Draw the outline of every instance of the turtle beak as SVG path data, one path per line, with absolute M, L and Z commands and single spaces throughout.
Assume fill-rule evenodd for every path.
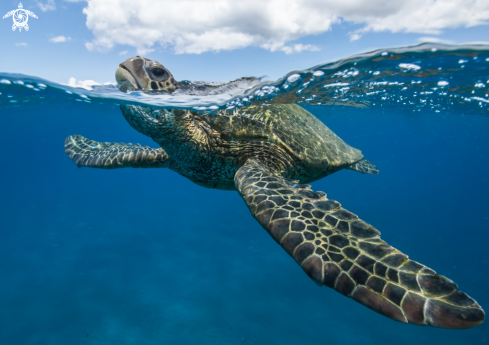
M 144 69 L 145 59 L 139 56 L 129 58 L 120 64 L 116 72 L 116 79 L 118 83 L 119 88 L 122 91 L 143 90 L 147 89 L 146 85 L 148 84 L 148 76 Z
M 118 88 L 123 92 L 136 90 L 141 89 L 138 84 L 136 80 L 128 70 L 120 66 L 120 67 L 117 68 L 115 75 L 117 83 Z

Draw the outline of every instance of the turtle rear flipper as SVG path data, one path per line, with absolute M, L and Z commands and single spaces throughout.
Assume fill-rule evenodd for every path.
M 485 316 L 484 312 L 477 302 L 459 290 L 456 284 L 425 266 L 409 259 L 407 256 L 380 239 L 380 232 L 345 209 L 336 201 L 327 199 L 325 193 L 312 191 L 309 185 L 302 185 L 273 173 L 265 164 L 256 159 L 250 159 L 236 172 L 235 181 L 237 189 L 253 215 L 274 239 L 278 243 L 290 254 L 303 269 L 319 286 L 326 285 L 379 313 L 400 322 L 454 329 L 469 328 L 483 323 Z
M 78 167 L 87 167 L 109 169 L 129 167 L 138 168 L 163 168 L 168 167 L 169 161 L 169 157 L 163 149 L 159 148 L 155 149 L 137 144 L 111 143 L 102 143 L 91 140 L 78 135 L 74 135 L 66 138 L 65 143 L 65 153 L 76 163 Z
M 347 169 L 357 171 L 362 173 L 366 173 L 374 175 L 376 175 L 379 173 L 379 169 L 373 164 L 369 161 L 365 159 L 361 159 L 361 160 L 349 166 L 345 167 Z

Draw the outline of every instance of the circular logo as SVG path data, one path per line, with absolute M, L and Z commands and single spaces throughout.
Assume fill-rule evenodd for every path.
M 19 27 L 24 27 L 27 23 L 28 19 L 28 15 L 26 11 L 23 9 L 18 9 L 14 12 L 13 16 L 13 20 L 16 26 Z

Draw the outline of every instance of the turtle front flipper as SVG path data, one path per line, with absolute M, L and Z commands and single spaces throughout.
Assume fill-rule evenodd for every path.
M 484 312 L 477 302 L 459 290 L 455 283 L 423 265 L 411 260 L 399 251 L 380 239 L 380 232 L 345 209 L 336 201 L 327 199 L 325 193 L 312 191 L 309 185 L 302 185 L 273 173 L 265 164 L 256 159 L 249 159 L 238 171 L 235 176 L 236 187 L 248 206 L 252 214 L 274 239 L 299 263 L 308 276 L 320 286 L 325 285 L 332 288 L 377 312 L 397 321 L 414 324 L 457 329 L 474 327 L 484 322 L 485 316 Z
M 91 140 L 78 135 L 74 135 L 66 138 L 65 143 L 65 153 L 76 163 L 78 167 L 87 167 L 109 169 L 129 167 L 138 168 L 163 168 L 168 167 L 169 161 L 169 157 L 163 149 L 159 148 L 156 149 L 138 144 L 110 143 L 102 143 Z

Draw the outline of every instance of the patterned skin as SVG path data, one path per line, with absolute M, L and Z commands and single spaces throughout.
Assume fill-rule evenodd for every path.
M 397 321 L 446 328 L 468 328 L 481 324 L 484 320 L 484 312 L 474 300 L 458 290 L 456 284 L 423 265 L 411 260 L 407 256 L 380 239 L 380 232 L 345 209 L 336 201 L 327 199 L 325 193 L 312 191 L 309 185 L 302 185 L 283 177 L 262 161 L 251 158 L 239 169 L 235 177 L 238 190 L 255 218 L 267 231 L 296 261 L 316 284 L 328 286 L 377 312 Z
M 78 135 L 69 136 L 65 141 L 65 153 L 76 162 L 79 167 L 97 167 L 107 169 L 112 169 L 124 167 L 140 168 L 164 168 L 168 167 L 169 157 L 163 149 L 159 148 L 155 149 L 147 147 L 143 147 L 139 144 L 134 145 L 119 143 L 100 143 L 83 137 Z
M 214 115 L 196 113 L 192 111 L 155 109 L 138 106 L 121 106 L 122 113 L 132 127 L 153 139 L 161 147 L 156 149 L 123 143 L 99 143 L 77 135 L 68 137 L 65 142 L 65 152 L 80 167 L 104 168 L 141 167 L 165 167 L 175 171 L 204 187 L 238 191 L 261 226 L 289 253 L 316 284 L 328 286 L 379 313 L 400 322 L 454 329 L 474 327 L 484 322 L 485 314 L 477 302 L 458 289 L 456 284 L 423 265 L 412 260 L 380 239 L 380 232 L 345 209 L 336 201 L 327 199 L 325 193 L 312 191 L 307 182 L 314 181 L 344 168 L 377 175 L 378 169 L 363 157 L 360 151 L 349 146 L 310 113 L 294 104 L 245 107 L 228 115 L 224 110 Z M 170 92 L 178 86 L 169 72 L 159 63 L 138 56 L 125 61 L 115 74 L 122 90 L 138 89 L 149 92 L 167 88 L 159 91 Z M 152 82 L 152 68 L 165 69 L 157 72 L 160 77 L 156 86 Z

